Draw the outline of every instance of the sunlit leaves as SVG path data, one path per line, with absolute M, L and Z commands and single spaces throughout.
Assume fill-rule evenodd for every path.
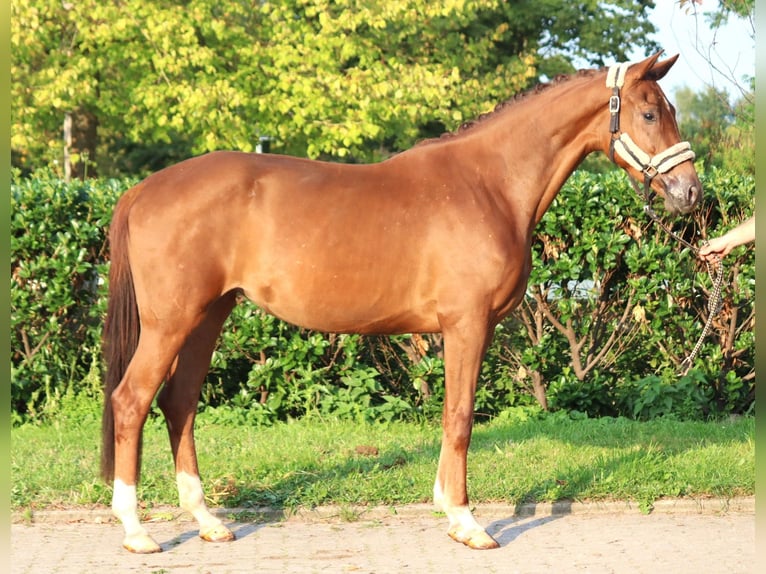
M 606 39 L 577 26 L 583 9 L 578 3 L 554 2 L 519 4 L 488 0 L 362 2 L 358 0 L 289 0 L 274 2 L 192 0 L 188 2 L 126 0 L 119 2 L 32 0 L 12 3 L 12 141 L 16 164 L 33 170 L 62 158 L 61 127 L 64 113 L 92 114 L 98 121 L 98 149 L 90 149 L 102 174 L 134 169 L 135 161 L 122 155 L 138 149 L 155 156 L 176 147 L 165 161 L 224 147 L 252 151 L 261 136 L 273 138 L 272 150 L 292 154 L 370 161 L 407 148 L 420 139 L 452 130 L 537 81 L 541 72 L 571 71 L 564 46 L 592 61 L 628 48 L 624 34 L 616 32 Z M 643 2 L 614 12 L 608 3 L 588 2 L 586 9 L 603 17 L 602 25 L 623 24 L 626 30 L 642 29 Z

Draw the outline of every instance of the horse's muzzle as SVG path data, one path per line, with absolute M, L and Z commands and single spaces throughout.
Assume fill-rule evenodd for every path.
M 666 174 L 663 178 L 662 183 L 664 188 L 665 204 L 665 208 L 670 214 L 681 213 L 685 214 L 691 212 L 701 200 L 702 196 L 702 186 L 696 174 L 689 176 L 677 176 L 670 174 Z

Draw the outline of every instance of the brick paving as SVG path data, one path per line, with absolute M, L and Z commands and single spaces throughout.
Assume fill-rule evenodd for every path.
M 332 509 L 307 513 L 287 519 L 262 522 L 228 522 L 238 540 L 222 544 L 207 543 L 198 538 L 195 524 L 184 517 L 151 521 L 146 527 L 164 550 L 158 555 L 133 555 L 121 549 L 122 527 L 105 517 L 105 512 L 43 512 L 30 521 L 17 516 L 11 526 L 11 574 L 112 574 L 135 572 L 151 574 L 302 573 L 324 572 L 341 573 L 517 573 L 522 574 L 613 573 L 734 574 L 755 572 L 755 527 L 754 500 L 716 503 L 666 504 L 647 516 L 627 504 L 599 505 L 538 506 L 532 510 L 498 506 L 478 507 L 475 516 L 501 544 L 501 549 L 475 552 L 447 538 L 445 517 L 434 515 L 428 505 L 366 511 L 355 522 L 342 522 Z

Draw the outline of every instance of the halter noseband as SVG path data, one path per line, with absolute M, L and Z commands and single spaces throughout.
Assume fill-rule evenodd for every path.
M 614 163 L 616 154 L 632 167 L 644 174 L 644 199 L 648 205 L 652 199 L 651 186 L 652 180 L 659 174 L 665 173 L 681 163 L 694 160 L 695 156 L 688 141 L 680 142 L 655 155 L 651 156 L 639 147 L 628 134 L 620 131 L 620 115 L 621 103 L 620 90 L 623 86 L 630 63 L 621 63 L 609 68 L 607 73 L 606 86 L 613 91 L 609 101 L 611 141 L 609 151 L 609 159 Z

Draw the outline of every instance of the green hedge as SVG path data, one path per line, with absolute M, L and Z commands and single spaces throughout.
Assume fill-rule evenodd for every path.
M 691 371 L 680 377 L 681 363 L 692 349 L 707 318 L 708 295 L 712 284 L 705 265 L 642 214 L 640 202 L 622 174 L 614 172 L 600 177 L 581 175 L 571 178 L 538 227 L 528 302 L 514 315 L 526 327 L 521 330 L 531 344 L 513 347 L 521 350 L 521 363 L 532 378 L 537 373 L 546 384 L 546 393 L 552 407 L 580 410 L 589 414 L 622 415 L 645 419 L 663 415 L 699 418 L 712 414 L 745 412 L 753 405 L 754 373 L 754 249 L 750 246 L 739 248 L 725 259 L 724 305 Z M 666 218 L 676 232 L 693 244 L 731 228 L 752 212 L 755 185 L 752 179 L 714 170 L 702 178 L 706 194 L 703 206 L 691 217 Z
M 622 415 L 643 419 L 666 415 L 687 418 L 745 412 L 752 408 L 754 383 L 753 297 L 754 293 L 754 259 L 752 247 L 741 247 L 725 259 L 727 275 L 724 307 L 693 368 L 686 376 L 677 376 L 680 363 L 693 346 L 704 324 L 709 280 L 701 263 L 643 217 L 640 203 L 623 174 L 615 172 L 604 175 L 574 174 L 541 222 L 533 248 L 533 267 L 526 303 L 499 327 L 482 370 L 477 396 L 476 413 L 491 416 L 511 406 L 537 403 L 590 415 Z M 100 339 L 105 303 L 108 257 L 105 233 L 115 201 L 134 181 L 92 180 L 67 184 L 53 178 L 15 179 L 12 184 L 11 265 L 12 406 L 15 420 L 34 419 L 54 413 L 62 397 L 74 395 L 100 401 Z M 367 337 L 316 333 L 290 326 L 243 302 L 226 323 L 203 393 L 202 403 L 213 415 L 258 424 L 314 413 L 374 420 L 439 414 L 441 407 L 443 369 L 440 336 Z M 754 188 L 753 179 L 715 170 L 703 176 L 705 203 L 694 216 L 669 219 L 676 230 L 692 240 L 721 233 L 752 212 Z

